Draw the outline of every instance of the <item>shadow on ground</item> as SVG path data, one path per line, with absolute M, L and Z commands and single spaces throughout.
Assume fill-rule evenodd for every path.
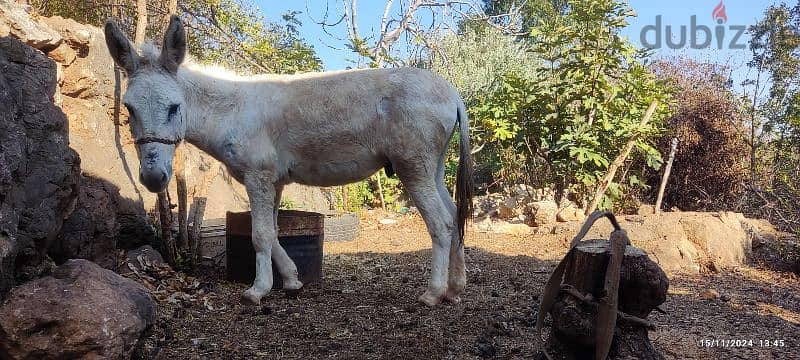
M 429 308 L 416 303 L 415 299 L 421 293 L 429 272 L 430 250 L 386 254 L 367 252 L 325 255 L 324 281 L 308 285 L 298 298 L 287 298 L 282 291 L 271 292 L 260 307 L 239 305 L 238 298 L 247 285 L 224 282 L 208 275 L 204 280 L 215 283 L 215 306 L 225 305 L 225 310 L 213 311 L 201 306 L 161 303 L 157 323 L 140 353 L 142 358 L 183 359 L 205 358 L 366 359 L 403 359 L 534 358 L 540 346 L 535 339 L 534 326 L 539 296 L 554 263 L 529 256 L 505 256 L 468 246 L 468 288 L 462 303 Z M 667 358 L 745 358 L 749 359 L 798 358 L 798 282 L 781 284 L 754 271 L 702 277 L 678 276 L 672 279 L 672 291 L 663 307 L 667 314 L 654 314 L 651 318 L 659 327 L 650 337 Z M 756 345 L 748 348 L 699 347 L 697 342 L 704 339 L 785 340 L 782 348 L 767 348 Z M 716 287 L 725 299 L 703 300 L 697 295 L 708 287 Z M 768 288 L 770 293 L 758 294 Z

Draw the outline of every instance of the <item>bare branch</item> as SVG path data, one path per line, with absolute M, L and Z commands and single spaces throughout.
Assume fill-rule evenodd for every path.
M 464 20 L 481 21 L 507 34 L 517 35 L 521 34 L 516 20 L 518 7 L 514 6 L 508 14 L 487 16 L 479 0 L 386 0 L 380 19 L 380 24 L 376 34 L 362 35 L 358 25 L 358 0 L 341 0 L 341 16 L 334 22 L 329 21 L 329 7 L 327 1 L 325 12 L 321 20 L 308 15 L 312 21 L 320 25 L 328 36 L 337 40 L 346 41 L 350 49 L 376 66 L 396 65 L 401 63 L 392 56 L 394 46 L 401 38 L 406 40 L 410 55 L 421 55 L 427 51 L 436 52 L 433 36 L 440 36 L 442 32 L 455 32 L 455 25 Z M 348 39 L 339 39 L 328 30 L 337 26 L 344 26 Z M 420 17 L 420 10 L 426 10 L 430 12 L 429 16 Z M 400 9 L 393 15 L 392 7 L 399 3 Z M 306 2 L 307 15 L 309 13 L 307 0 Z M 371 32 L 376 32 L 374 27 Z

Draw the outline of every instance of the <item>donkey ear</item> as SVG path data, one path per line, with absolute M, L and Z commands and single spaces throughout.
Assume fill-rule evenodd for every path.
M 131 43 L 113 20 L 109 19 L 106 23 L 104 28 L 106 44 L 112 57 L 117 65 L 121 67 L 130 75 L 136 70 L 138 63 L 138 55 L 133 49 Z
M 176 73 L 179 66 L 184 61 L 186 50 L 186 34 L 181 19 L 176 15 L 172 15 L 170 21 L 169 25 L 166 31 L 160 57 L 160 61 L 163 67 L 168 71 L 172 73 Z

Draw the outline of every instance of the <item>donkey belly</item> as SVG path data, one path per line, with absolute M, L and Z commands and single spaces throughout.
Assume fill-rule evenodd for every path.
M 357 157 L 335 159 L 315 160 L 308 160 L 299 162 L 293 167 L 289 169 L 288 174 L 291 181 L 306 185 L 317 186 L 334 186 L 347 184 L 360 181 L 372 175 L 383 167 L 387 165 L 387 159 L 375 156 L 355 156 Z

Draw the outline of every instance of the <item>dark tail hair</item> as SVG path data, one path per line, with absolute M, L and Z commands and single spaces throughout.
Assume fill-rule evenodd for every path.
M 457 116 L 457 121 L 459 125 L 460 141 L 460 148 L 459 163 L 457 171 L 456 186 L 457 222 L 459 237 L 459 246 L 463 246 L 465 231 L 468 220 L 472 217 L 473 209 L 473 204 L 472 200 L 474 187 L 473 170 L 469 132 L 469 122 L 464 104 L 461 102 L 458 107 Z

